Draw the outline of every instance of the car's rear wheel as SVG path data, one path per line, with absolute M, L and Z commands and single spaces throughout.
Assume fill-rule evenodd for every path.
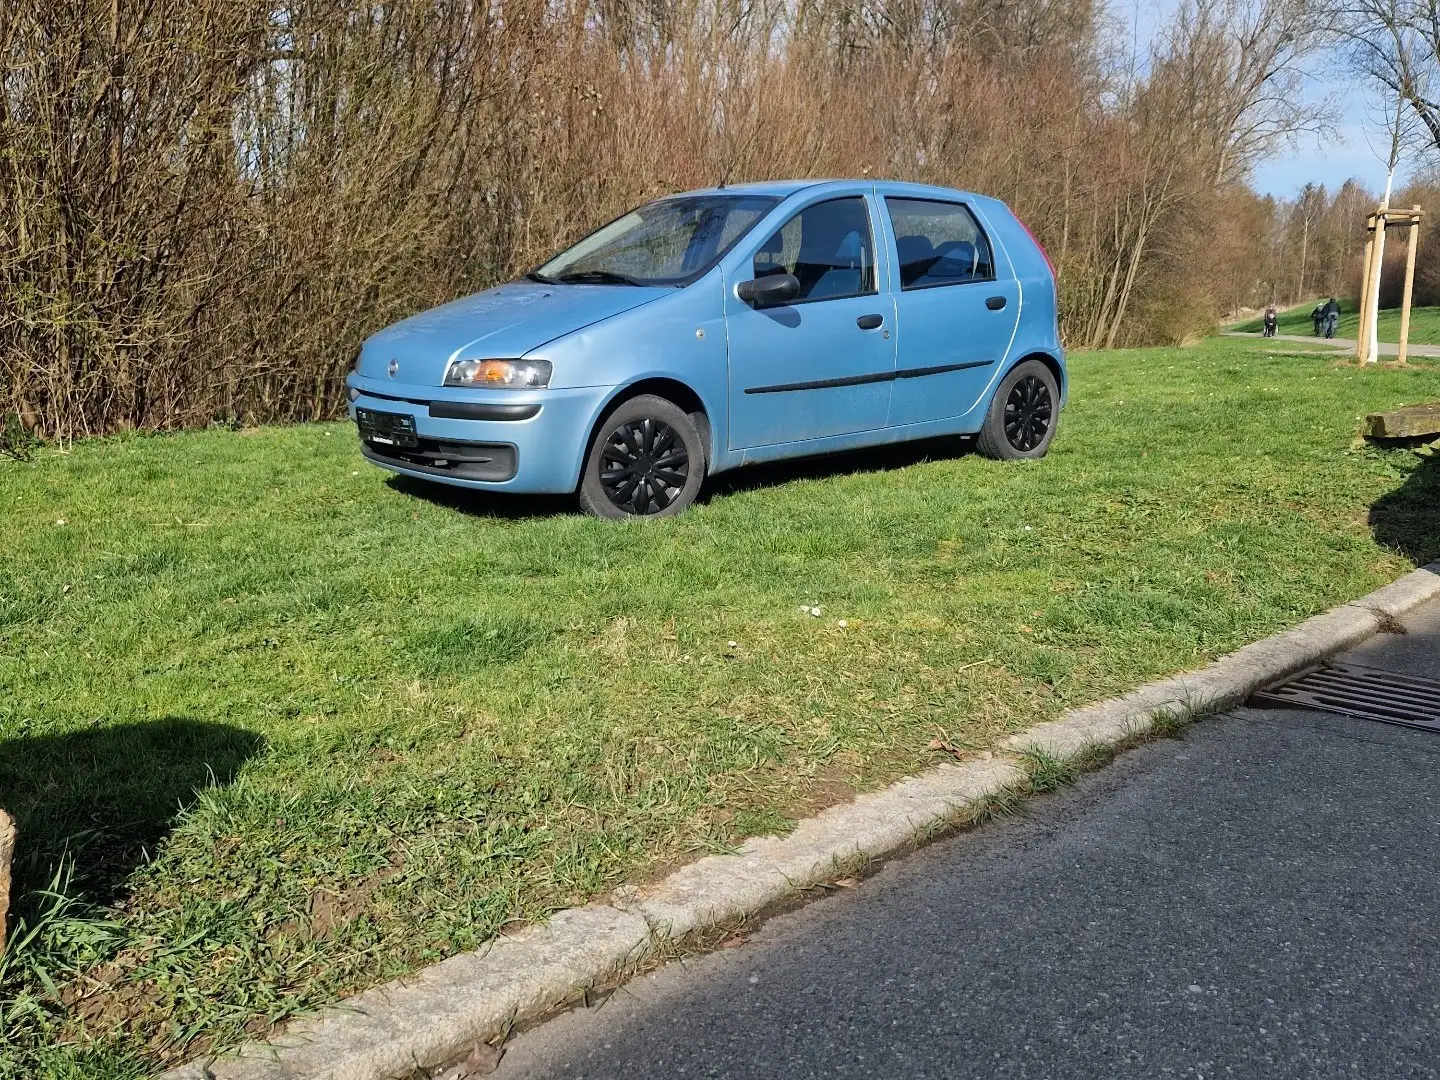
M 677 515 L 695 500 L 706 473 L 706 446 L 693 418 L 672 402 L 654 395 L 641 395 L 622 403 L 599 424 L 586 459 L 579 494 L 580 507 L 588 513 L 602 518 L 665 517 Z
M 1040 361 L 1030 360 L 1018 365 L 1005 376 L 991 402 L 986 419 L 977 439 L 977 448 L 987 456 L 999 459 L 1032 459 L 1044 456 L 1054 436 L 1059 412 L 1059 394 L 1057 381 L 1049 367 Z

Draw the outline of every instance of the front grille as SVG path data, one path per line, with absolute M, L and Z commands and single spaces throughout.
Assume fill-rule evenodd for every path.
M 434 475 L 489 482 L 506 482 L 516 475 L 518 462 L 516 446 L 508 444 L 449 442 L 419 438 L 415 447 L 398 447 L 362 441 L 362 453 L 372 460 Z

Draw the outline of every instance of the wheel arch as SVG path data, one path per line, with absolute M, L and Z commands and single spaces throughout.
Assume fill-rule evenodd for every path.
M 1024 354 L 1015 360 L 1006 370 L 1002 378 L 1019 365 L 1028 361 L 1037 361 L 1044 364 L 1055 377 L 1060 396 L 1061 403 L 1068 399 L 1068 387 L 1064 367 L 1057 357 L 1048 352 L 1036 350 Z
M 601 425 L 620 406 L 636 397 L 649 394 L 669 400 L 696 419 L 703 440 L 707 448 L 707 465 L 713 461 L 718 449 L 714 444 L 714 433 L 710 410 L 701 396 L 693 387 L 678 379 L 666 376 L 650 376 L 619 387 L 604 403 L 595 415 L 584 443 L 580 464 L 582 471 Z

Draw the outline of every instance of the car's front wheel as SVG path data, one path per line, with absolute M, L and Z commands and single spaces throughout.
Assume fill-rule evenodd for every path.
M 600 423 L 587 456 L 579 493 L 580 506 L 588 513 L 603 518 L 664 517 L 680 513 L 695 500 L 706 473 L 706 447 L 695 421 L 677 405 L 655 395 L 641 395 L 622 403 Z
M 1040 361 L 1028 360 L 1018 365 L 1005 376 L 991 402 L 986 419 L 977 439 L 977 448 L 987 456 L 999 459 L 1030 459 L 1044 456 L 1054 436 L 1059 410 L 1059 393 L 1057 381 L 1049 367 Z

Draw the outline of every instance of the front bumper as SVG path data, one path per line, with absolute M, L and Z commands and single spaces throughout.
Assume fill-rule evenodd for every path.
M 394 472 L 469 488 L 530 493 L 570 493 L 576 489 L 589 433 L 610 392 L 606 387 L 569 388 L 528 391 L 484 391 L 409 385 L 351 375 L 347 383 L 355 394 L 348 411 L 354 420 L 357 408 L 412 417 L 416 446 L 399 446 L 361 440 L 366 460 Z

